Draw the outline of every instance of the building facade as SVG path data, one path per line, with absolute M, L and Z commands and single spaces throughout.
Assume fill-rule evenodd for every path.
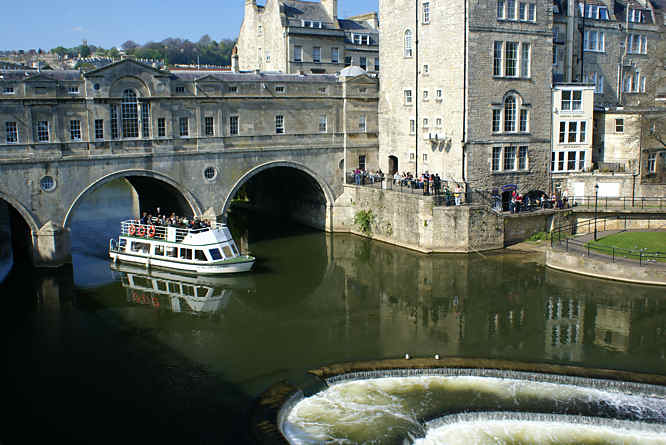
M 553 143 L 550 167 L 554 182 L 560 174 L 590 171 L 592 166 L 592 151 L 594 135 L 593 130 L 594 104 L 594 86 L 575 83 L 569 84 L 564 83 L 553 86 Z
M 511 185 L 523 193 L 535 190 L 548 191 L 551 138 L 551 118 L 552 2 L 543 0 L 524 2 L 499 0 L 472 2 L 463 0 L 418 2 L 418 12 L 414 3 L 395 0 L 383 0 L 380 4 L 381 39 L 380 58 L 385 68 L 380 73 L 380 167 L 389 171 L 420 173 L 428 171 L 479 190 L 489 190 Z
M 338 18 L 338 0 L 323 0 L 319 2 L 271 0 L 267 0 L 265 5 L 257 5 L 256 0 L 246 0 L 243 20 L 238 39 L 238 48 L 241 70 L 277 71 L 287 73 L 314 73 L 319 74 L 340 72 L 346 66 L 358 66 L 371 73 L 379 72 L 378 25 L 377 13 L 373 13 L 342 19 Z

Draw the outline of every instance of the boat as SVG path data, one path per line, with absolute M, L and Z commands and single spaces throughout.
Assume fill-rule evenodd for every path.
M 113 238 L 109 240 L 109 255 L 114 263 L 126 263 L 143 265 L 146 269 L 158 268 L 198 275 L 212 275 L 250 271 L 255 263 L 254 256 L 241 254 L 226 225 L 216 222 L 202 228 L 186 228 L 167 226 L 152 223 L 143 224 L 138 220 L 126 220 L 121 222 L 121 231 L 117 240 Z

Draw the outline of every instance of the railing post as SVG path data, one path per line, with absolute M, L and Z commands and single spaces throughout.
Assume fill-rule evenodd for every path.
M 612 247 L 612 262 L 614 263 L 615 260 L 614 247 Z
M 643 252 L 639 251 L 639 266 L 642 266 L 642 253 Z
M 589 258 L 590 255 L 590 245 L 588 241 L 587 248 L 587 252 Z

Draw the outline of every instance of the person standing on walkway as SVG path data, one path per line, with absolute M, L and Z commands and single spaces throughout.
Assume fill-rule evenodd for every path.
M 461 197 L 462 191 L 460 186 L 459 183 L 456 187 L 456 189 L 454 195 L 455 201 L 455 205 L 457 206 L 461 205 Z

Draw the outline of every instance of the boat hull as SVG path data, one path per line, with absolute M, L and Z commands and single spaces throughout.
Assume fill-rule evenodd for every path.
M 247 261 L 239 261 L 211 264 L 193 264 L 180 262 L 176 263 L 170 261 L 149 257 L 128 254 L 120 252 L 110 251 L 109 256 L 115 262 L 141 265 L 147 268 L 156 268 L 190 273 L 200 275 L 212 275 L 247 272 L 251 270 L 255 262 L 254 257 L 247 257 Z

